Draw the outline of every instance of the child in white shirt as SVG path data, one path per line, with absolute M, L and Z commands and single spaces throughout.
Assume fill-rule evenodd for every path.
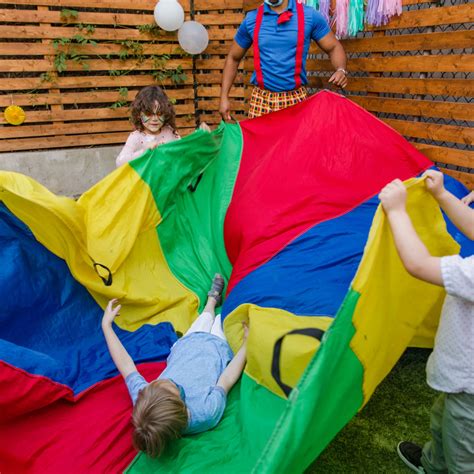
M 432 439 L 422 447 L 407 441 L 400 442 L 397 448 L 399 456 L 408 467 L 419 473 L 474 473 L 474 256 L 463 258 L 459 255 L 440 257 L 432 256 L 418 236 L 406 211 L 406 188 L 400 180 L 395 180 L 384 188 L 379 196 L 391 228 L 398 253 L 405 268 L 414 277 L 445 288 L 447 294 L 444 303 L 433 351 L 427 363 L 427 384 L 441 393 L 433 405 L 431 413 L 431 427 Z M 427 188 L 456 227 L 470 239 L 474 239 L 474 211 L 444 188 L 443 173 L 429 169 L 424 175 Z

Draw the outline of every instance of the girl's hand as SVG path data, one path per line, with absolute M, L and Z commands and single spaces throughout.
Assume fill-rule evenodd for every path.
M 393 211 L 400 210 L 405 210 L 407 193 L 406 189 L 404 185 L 400 179 L 396 179 L 384 187 L 379 195 L 379 198 L 386 213 Z
M 159 145 L 162 143 L 155 140 L 153 140 L 145 145 L 145 149 L 148 150 L 154 149 Z
M 118 299 L 112 299 L 108 304 L 104 312 L 104 314 L 102 320 L 102 326 L 111 326 L 112 323 L 117 315 L 119 315 L 119 312 L 121 308 L 120 304 L 114 307 L 118 302 Z
M 469 205 L 473 202 L 474 202 L 474 190 L 460 200 L 464 203 L 464 204 Z
M 211 132 L 211 130 L 209 126 L 206 122 L 201 122 L 200 126 L 199 124 L 199 129 L 207 132 Z
M 426 177 L 426 182 L 425 180 L 426 187 L 431 194 L 437 199 L 445 191 L 444 184 L 444 176 L 441 172 L 433 170 L 428 170 L 421 176 Z
M 246 322 L 242 322 L 243 332 L 244 332 L 243 339 L 243 344 L 246 343 L 248 337 L 249 331 L 249 327 L 247 323 Z

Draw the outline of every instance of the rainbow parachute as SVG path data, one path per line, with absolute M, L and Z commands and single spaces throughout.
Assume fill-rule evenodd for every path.
M 199 131 L 179 141 L 167 144 L 114 171 L 76 201 L 56 196 L 31 179 L 19 174 L 0 172 L 0 297 L 0 471 L 5 472 L 53 473 L 158 472 L 301 472 L 314 460 L 335 435 L 365 403 L 408 345 L 430 347 L 444 295 L 441 289 L 412 279 L 401 267 L 376 197 L 381 187 L 394 178 L 409 180 L 409 207 L 416 228 L 432 252 L 438 255 L 460 252 L 471 255 L 474 247 L 446 221 L 417 176 L 432 163 L 389 127 L 343 97 L 324 91 L 296 107 L 238 124 L 223 124 L 211 133 Z M 225 274 L 228 294 L 222 309 L 224 328 L 234 350 L 242 338 L 240 320 L 250 320 L 247 367 L 239 385 L 230 394 L 224 418 L 214 430 L 180 440 L 158 460 L 149 459 L 131 448 L 130 398 L 109 356 L 100 328 L 102 309 L 110 298 L 121 298 L 123 308 L 115 329 L 146 378 L 153 379 L 163 370 L 169 349 L 197 315 L 214 272 Z M 448 189 L 460 196 L 467 191 L 457 181 L 447 178 Z

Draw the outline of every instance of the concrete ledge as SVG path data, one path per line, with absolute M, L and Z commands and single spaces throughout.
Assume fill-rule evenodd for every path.
M 109 147 L 53 150 L 33 152 L 17 152 L 0 154 L 0 170 L 19 172 L 35 179 L 55 194 L 67 196 L 76 196 L 83 193 L 115 169 L 115 160 L 123 146 L 111 146 Z

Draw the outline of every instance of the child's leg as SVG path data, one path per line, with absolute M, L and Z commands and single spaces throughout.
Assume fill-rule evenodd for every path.
M 227 340 L 223 331 L 222 326 L 221 320 L 221 316 L 220 314 L 216 316 L 214 321 L 210 332 L 214 335 L 226 341 L 228 341 Z
M 215 316 L 215 310 L 216 302 L 215 298 L 209 297 L 207 301 L 206 305 L 203 311 L 193 323 L 185 334 L 187 335 L 193 332 L 211 332 Z
M 442 428 L 444 412 L 445 399 L 445 395 L 443 392 L 435 401 L 431 409 L 430 424 L 432 439 L 424 445 L 422 455 L 422 464 L 427 472 L 438 472 L 440 473 L 447 472 L 446 460 L 444 454 L 443 437 Z
M 443 420 L 443 444 L 447 468 L 450 473 L 474 473 L 474 394 L 462 393 L 455 393 L 451 394 L 446 394 L 445 405 Z
M 206 305 L 202 313 L 193 323 L 185 335 L 194 332 L 211 332 L 215 316 L 215 308 L 217 304 L 221 302 L 221 296 L 224 285 L 224 280 L 220 274 L 215 274 L 212 283 L 211 288 L 208 294 Z

